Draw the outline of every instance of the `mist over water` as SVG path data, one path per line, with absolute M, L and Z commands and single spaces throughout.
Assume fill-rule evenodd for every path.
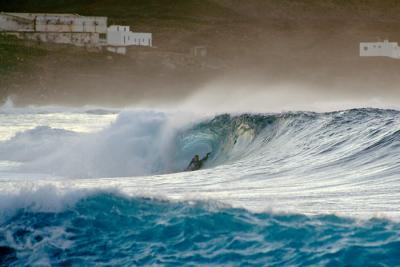
M 383 94 L 379 88 L 375 91 L 349 89 L 344 91 L 339 88 L 330 88 L 330 91 L 310 84 L 277 83 L 265 84 L 249 82 L 248 83 L 238 82 L 237 84 L 221 82 L 210 83 L 194 92 L 183 100 L 178 103 L 178 109 L 197 111 L 195 112 L 221 113 L 226 112 L 230 113 L 251 112 L 256 113 L 294 111 L 306 111 L 325 112 L 342 110 L 356 108 L 376 108 L 399 109 L 399 100 L 397 94 Z M 171 108 L 168 104 L 164 105 L 160 105 L 166 108 Z M 351 91 L 350 95 L 347 91 Z
M 147 188 L 146 192 L 180 198 L 199 192 L 196 198 L 211 197 L 216 200 L 248 208 L 260 210 L 265 202 L 276 201 L 276 190 L 281 191 L 282 197 L 288 195 L 291 202 L 301 195 L 305 202 L 298 200 L 282 209 L 294 210 L 297 205 L 304 212 L 318 213 L 332 205 L 332 212 L 359 213 L 373 214 L 386 211 L 391 215 L 397 202 L 381 206 L 376 203 L 390 202 L 377 192 L 397 194 L 396 178 L 398 165 L 398 132 L 399 112 L 394 110 L 358 109 L 328 113 L 292 112 L 276 114 L 225 114 L 214 116 L 202 116 L 186 113 L 124 110 L 118 114 L 109 114 L 103 110 L 76 112 L 66 111 L 59 113 L 33 113 L 30 108 L 28 113 L 21 112 L 7 113 L 0 115 L 3 122 L 0 146 L 1 176 L 4 181 L 13 182 L 12 177 L 25 180 L 35 180 L 47 177 L 79 184 L 89 178 L 89 184 L 100 178 L 112 178 L 112 185 L 137 190 Z M 195 154 L 203 155 L 212 152 L 204 170 L 197 172 L 182 172 Z M 348 212 L 341 208 L 343 201 L 352 207 L 371 194 L 376 195 L 373 205 Z M 320 210 L 321 206 L 309 206 L 310 197 L 306 191 L 310 189 L 313 195 L 332 203 Z M 359 194 L 355 192 L 354 182 L 366 190 Z M 98 187 L 107 187 L 108 181 L 99 179 Z M 232 197 L 230 190 L 241 195 L 243 190 L 243 197 Z M 344 195 L 353 198 L 357 202 L 344 201 Z M 36 120 L 37 124 L 26 125 L 27 120 Z M 260 192 L 247 195 L 252 188 Z M 324 194 L 325 190 L 332 190 L 338 193 Z M 8 127 L 12 120 L 14 127 Z M 226 188 L 219 188 L 222 183 Z
M 27 262 L 53 265 L 95 263 L 127 265 L 166 264 L 207 264 L 236 265 L 239 261 L 255 265 L 267 262 L 277 264 L 314 264 L 319 265 L 354 262 L 358 265 L 383 263 L 396 266 L 399 240 L 396 233 L 400 216 L 399 157 L 400 142 L 399 137 L 400 113 L 394 110 L 372 109 L 356 109 L 326 113 L 296 112 L 249 114 L 201 114 L 187 112 L 128 109 L 120 110 L 95 107 L 67 108 L 58 106 L 17 108 L 10 101 L 0 109 L 0 245 L 3 255 L 2 264 L 14 266 Z M 211 156 L 202 171 L 182 172 L 194 154 L 204 155 L 211 151 Z
M 295 1 L 256 0 L 160 1 L 75 1 L 0 1 L 0 10 L 10 12 L 65 12 L 89 16 L 108 16 L 109 22 L 153 33 L 153 47 L 130 47 L 124 56 L 101 51 L 31 42 L 0 36 L 0 266 L 350 266 L 400 266 L 400 93 L 400 61 L 384 57 L 370 58 L 359 57 L 359 43 L 375 41 L 378 37 L 400 42 L 398 22 L 400 6 L 396 1 L 319 0 Z M 199 171 L 184 171 L 195 154 L 202 156 L 211 155 Z M 197 58 L 191 51 L 196 46 L 205 46 L 207 54 Z
M 64 65 L 57 64 L 60 53 L 51 55 L 40 63 L 47 68 L 31 74 L 40 78 L 18 86 L 20 90 L 8 90 L 0 110 L 0 266 L 118 265 L 123 266 L 141 265 L 315 266 L 399 266 L 400 174 L 400 112 L 396 61 L 359 60 L 354 48 L 362 37 L 348 33 L 336 34 L 305 33 L 300 37 L 294 32 L 272 31 L 277 41 L 272 43 L 259 40 L 246 50 L 253 50 L 253 55 L 238 56 L 228 69 L 196 70 L 169 69 L 158 58 L 152 58 L 155 69 L 139 69 L 122 60 L 103 58 L 107 64 L 89 64 L 88 68 L 79 67 L 79 55 Z M 203 155 L 213 152 L 201 171 L 183 172 L 195 154 Z M 352 47 L 340 54 L 344 46 Z M 74 76 L 74 71 L 87 74 Z M 232 51 L 224 56 L 233 57 Z

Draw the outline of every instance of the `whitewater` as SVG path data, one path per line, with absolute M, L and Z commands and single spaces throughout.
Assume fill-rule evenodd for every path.
M 5 104 L 0 110 L 0 266 L 141 266 L 145 265 L 178 266 L 220 265 L 229 266 L 400 266 L 400 112 L 395 110 L 371 109 L 356 109 L 325 113 L 303 112 L 290 112 L 275 114 L 234 114 L 202 115 L 180 112 L 49 107 L 16 108 Z M 203 170 L 193 172 L 182 172 L 195 154 L 203 155 L 212 153 Z

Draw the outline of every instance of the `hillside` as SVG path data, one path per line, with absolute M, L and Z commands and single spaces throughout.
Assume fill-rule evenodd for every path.
M 393 35 L 392 31 L 397 30 L 400 8 L 397 0 L 386 0 L 380 1 L 368 0 L 364 1 L 350 0 L 327 0 L 323 1 L 311 0 L 252 0 L 248 1 L 236 0 L 193 0 L 189 1 L 181 0 L 120 0 L 116 1 L 110 0 L 16 0 L 11 2 L 6 0 L 0 0 L 0 10 L 14 12 L 52 12 L 75 13 L 86 15 L 109 16 L 110 23 L 127 24 L 140 31 L 150 31 L 154 33 L 159 46 L 168 48 L 179 47 L 203 42 L 217 47 L 220 42 L 235 47 L 230 41 L 240 42 L 247 35 L 251 35 L 256 43 L 264 33 L 276 32 L 281 33 L 288 33 L 300 31 L 331 32 L 354 29 L 361 33 L 365 31 L 371 33 Z M 224 37 L 225 42 L 218 41 Z
M 394 97 L 399 81 L 400 63 L 389 59 L 359 59 L 358 54 L 358 45 L 360 41 L 384 38 L 400 41 L 399 18 L 400 6 L 396 0 L 373 1 L 339 0 L 318 1 L 314 0 L 252 0 L 248 1 L 236 0 L 116 0 L 16 0 L 12 1 L 0 0 L 0 10 L 19 12 L 62 12 L 108 16 L 111 23 L 126 24 L 140 31 L 148 31 L 154 34 L 154 44 L 157 48 L 151 51 L 134 51 L 130 61 L 113 56 L 112 61 L 107 60 L 107 55 L 89 55 L 84 51 L 52 48 L 46 52 L 33 52 L 33 56 L 27 56 L 27 62 L 40 62 L 33 76 L 46 70 L 47 75 L 41 75 L 42 95 L 53 95 L 48 101 L 66 101 L 65 92 L 72 95 L 85 93 L 81 101 L 92 101 L 93 96 L 87 86 L 96 88 L 96 100 L 100 91 L 106 101 L 120 103 L 162 95 L 184 96 L 199 86 L 219 77 L 245 77 L 271 83 L 289 82 L 346 91 L 348 87 L 363 88 L 373 95 L 377 88 L 386 87 Z M 222 62 L 222 68 L 205 70 L 191 65 L 180 65 L 174 59 L 174 53 L 185 56 L 194 45 L 206 45 L 209 49 L 209 60 Z M 117 97 L 106 94 L 104 84 L 97 74 L 109 72 L 115 81 L 120 81 Z M 23 82 L 14 80 L 1 88 L 17 87 L 27 95 L 27 87 L 34 87 L 31 82 Z M 90 74 L 72 84 L 65 69 L 73 72 Z M 7 76 L 19 78 L 21 70 L 14 66 Z M 44 87 L 61 88 L 62 93 L 48 93 Z M 13 65 L 8 61 L 2 61 L 3 68 Z M 6 46 L 0 44 L 0 54 Z M 82 59 L 93 64 L 81 64 Z M 149 91 L 151 87 L 154 93 L 140 93 Z M 98 60 L 87 60 L 87 56 Z M 175 88 L 178 93 L 170 94 Z M 58 64 L 68 58 L 65 64 Z M 34 92 L 29 97 L 36 96 Z M 67 100 L 72 103 L 76 100 Z

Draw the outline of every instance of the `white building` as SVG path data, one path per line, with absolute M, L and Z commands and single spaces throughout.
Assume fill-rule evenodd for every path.
M 22 39 L 27 39 L 50 43 L 65 44 L 70 44 L 78 46 L 93 47 L 106 47 L 109 51 L 122 54 L 125 54 L 128 46 L 145 46 L 152 47 L 152 33 L 145 33 L 131 32 L 129 26 L 124 26 L 114 25 L 107 28 L 107 17 L 100 17 L 82 16 L 75 14 L 55 14 L 33 13 L 8 13 L 0 12 L 0 32 L 14 35 Z
M 152 47 L 152 33 L 142 33 L 134 32 L 130 31 L 130 26 L 111 25 L 113 26 L 108 27 L 107 34 L 107 40 L 108 50 L 114 52 L 124 54 L 126 53 L 126 47 L 131 46 L 145 46 Z
M 98 47 L 106 44 L 107 24 L 107 17 L 91 17 L 81 16 L 74 14 L 52 14 L 30 13 L 0 13 L 0 32 L 4 32 L 15 35 L 20 38 L 36 40 L 43 42 L 66 44 L 71 44 L 79 46 Z
M 387 40 L 382 41 L 384 42 L 364 42 L 360 43 L 360 56 L 363 57 L 388 57 L 398 59 L 400 59 L 400 47 L 399 47 L 397 42 L 390 42 Z

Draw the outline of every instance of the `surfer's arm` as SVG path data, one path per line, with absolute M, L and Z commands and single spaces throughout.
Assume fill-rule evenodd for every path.
M 208 160 L 208 158 L 211 153 L 212 152 L 207 153 L 206 156 L 201 160 L 204 161 Z

